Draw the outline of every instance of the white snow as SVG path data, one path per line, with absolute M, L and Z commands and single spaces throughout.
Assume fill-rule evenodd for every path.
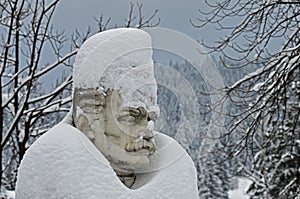
M 257 93 L 260 89 L 265 83 L 266 82 L 261 82 L 259 83 L 258 83 L 251 88 L 251 91 L 256 91 Z
M 230 190 L 229 193 L 229 199 L 249 199 L 249 194 L 248 196 L 246 192 L 249 187 L 251 183 L 251 181 L 245 178 L 239 177 L 238 180 L 238 188 L 233 190 Z
M 15 192 L 13 191 L 5 190 L 1 193 L 0 194 L 0 199 L 2 197 L 6 199 L 15 199 Z
M 75 60 L 73 76 L 74 78 L 74 88 L 95 88 L 102 93 L 110 89 L 119 90 L 122 98 L 124 107 L 138 107 L 142 106 L 148 110 L 151 109 L 157 105 L 157 90 L 156 81 L 154 77 L 154 67 L 152 59 L 151 36 L 144 31 L 132 28 L 122 28 L 118 29 L 113 29 L 99 33 L 89 38 L 82 46 L 79 50 Z
M 71 120 L 70 115 L 66 119 L 41 137 L 29 148 L 25 155 L 18 172 L 18 179 L 16 189 L 16 199 L 39 199 L 43 198 L 52 199 L 62 198 L 91 199 L 145 199 L 181 199 L 183 198 L 194 199 L 198 198 L 196 171 L 192 161 L 183 148 L 178 143 L 168 136 L 158 133 L 155 136 L 157 150 L 151 159 L 151 165 L 143 172 L 138 175 L 136 183 L 141 186 L 136 189 L 129 189 L 122 184 L 111 167 L 109 163 L 86 136 L 77 129 L 70 125 Z

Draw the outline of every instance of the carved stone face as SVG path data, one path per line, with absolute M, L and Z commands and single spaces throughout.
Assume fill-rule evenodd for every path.
M 123 172 L 133 172 L 144 167 L 149 164 L 149 156 L 154 153 L 155 147 L 153 137 L 153 132 L 151 128 L 158 115 L 154 112 L 148 112 L 142 107 L 135 108 L 131 107 L 122 107 L 122 100 L 118 91 L 114 90 L 110 90 L 106 92 L 106 95 L 102 94 L 95 89 L 75 89 L 74 98 L 74 108 L 73 113 L 75 126 L 85 134 L 111 163 L 111 165 L 115 170 Z

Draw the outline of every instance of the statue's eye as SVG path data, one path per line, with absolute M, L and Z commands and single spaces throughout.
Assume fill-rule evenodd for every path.
M 144 109 L 146 108 L 140 107 L 138 108 L 137 109 L 137 110 L 142 117 L 146 117 L 147 113 L 148 112 Z
M 140 109 L 130 108 L 129 110 L 129 114 L 134 117 L 136 118 L 140 116 L 141 114 L 142 116 L 142 111 L 141 113 Z
M 127 123 L 134 123 L 136 119 L 136 118 L 128 113 L 129 114 L 123 114 L 118 116 L 117 120 L 120 122 Z
M 131 123 L 135 122 L 135 118 L 136 117 L 132 116 L 128 115 L 130 116 L 125 117 L 123 121 Z
M 133 108 L 129 107 L 130 108 L 125 108 L 120 112 L 118 117 L 118 121 L 122 122 L 133 123 L 138 123 L 140 121 L 144 120 L 146 118 L 147 114 L 146 110 L 142 107 L 137 108 Z

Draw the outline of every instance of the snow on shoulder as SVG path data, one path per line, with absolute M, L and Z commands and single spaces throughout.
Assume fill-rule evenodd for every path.
M 65 122 L 62 123 L 53 128 L 39 139 L 30 147 L 25 155 L 18 172 L 18 178 L 16 190 L 16 199 L 39 199 L 43 198 L 52 199 L 60 199 L 64 198 L 77 199 L 105 199 L 109 198 L 114 199 L 142 199 L 146 198 L 151 199 L 180 199 L 185 198 L 194 199 L 198 198 L 198 194 L 196 184 L 196 172 L 192 161 L 185 151 L 171 138 L 165 135 L 157 134 L 156 139 L 161 146 L 157 149 L 160 154 L 156 157 L 167 157 L 165 148 L 170 147 L 166 145 L 172 144 L 173 151 L 167 152 L 170 154 L 180 152 L 181 156 L 178 157 L 176 161 L 171 164 L 165 165 L 161 165 L 159 170 L 153 170 L 152 172 L 141 174 L 143 179 L 149 180 L 146 184 L 136 189 L 129 189 L 119 180 L 109 163 L 86 136 L 77 129 Z

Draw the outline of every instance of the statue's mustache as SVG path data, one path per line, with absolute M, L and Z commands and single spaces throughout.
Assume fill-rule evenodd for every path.
M 150 140 L 139 137 L 137 139 L 132 142 L 127 143 L 125 150 L 128 152 L 148 152 L 149 154 L 150 155 L 154 153 L 155 149 L 155 145 L 153 139 L 150 139 Z

